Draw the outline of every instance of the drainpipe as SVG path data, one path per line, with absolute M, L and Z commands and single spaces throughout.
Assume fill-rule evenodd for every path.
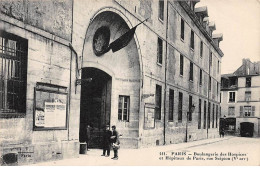
M 167 11 L 166 26 L 166 50 L 165 54 L 166 52 L 165 65 L 165 80 L 164 95 L 164 128 L 163 132 L 164 136 L 164 146 L 166 143 L 166 101 L 167 85 L 167 60 L 168 56 L 167 58 L 168 54 L 168 0 L 167 1 Z

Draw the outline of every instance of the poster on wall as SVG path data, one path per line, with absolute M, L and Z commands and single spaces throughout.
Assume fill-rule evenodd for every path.
M 154 116 L 155 118 L 154 113 L 155 109 L 154 104 L 150 104 L 146 103 L 145 106 L 145 110 L 144 125 L 145 129 L 154 128 L 155 126 L 155 120 Z
M 43 87 L 35 89 L 35 101 L 34 122 L 34 129 L 38 130 L 51 129 L 66 129 L 67 119 L 67 94 L 66 92 L 61 90 L 56 90 L 57 86 L 50 88 L 48 85 L 48 90 L 44 89 Z

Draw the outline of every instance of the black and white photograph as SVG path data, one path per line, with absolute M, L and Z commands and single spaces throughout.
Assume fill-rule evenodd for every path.
M 260 0 L 0 0 L 0 166 L 28 166 L 32 167 L 43 166 L 250 166 L 260 166 Z

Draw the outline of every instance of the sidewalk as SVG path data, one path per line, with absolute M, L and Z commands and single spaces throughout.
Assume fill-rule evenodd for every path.
M 112 160 L 111 157 L 113 157 L 113 151 L 112 149 L 110 157 L 105 157 L 101 156 L 103 150 L 99 149 L 91 149 L 87 153 L 89 154 L 83 155 L 79 155 L 79 158 L 65 159 L 57 161 L 52 161 L 34 164 L 31 166 L 88 166 L 86 165 L 93 166 L 103 166 L 137 165 L 165 165 L 165 162 L 161 164 L 159 159 L 160 155 L 160 152 L 170 153 L 171 152 L 182 152 L 189 148 L 193 147 L 206 145 L 215 143 L 234 138 L 232 136 L 228 136 L 224 138 L 220 138 L 208 139 L 196 141 L 185 143 L 173 144 L 146 148 L 136 149 L 119 149 L 119 160 Z

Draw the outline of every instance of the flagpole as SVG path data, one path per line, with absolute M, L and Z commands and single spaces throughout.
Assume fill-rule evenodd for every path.
M 135 26 L 136 27 L 148 20 L 150 17 L 147 18 Z

